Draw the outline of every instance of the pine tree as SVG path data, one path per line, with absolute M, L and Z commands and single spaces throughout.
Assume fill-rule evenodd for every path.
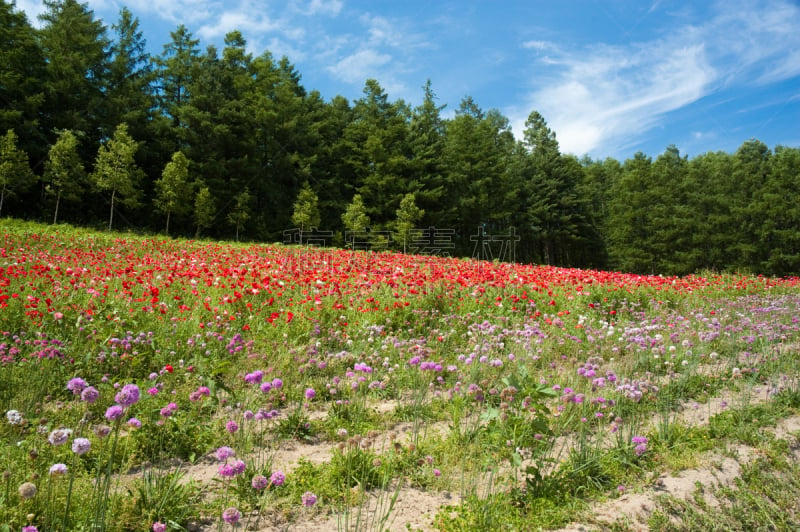
M 367 213 L 363 200 L 360 194 L 356 194 L 342 216 L 342 221 L 347 231 L 356 232 L 362 232 L 366 231 L 370 224 L 370 218 Z
M 245 224 L 249 220 L 252 197 L 247 187 L 235 197 L 235 206 L 228 215 L 228 220 L 235 228 L 235 238 L 238 243 L 239 239 L 240 231 L 243 231 Z

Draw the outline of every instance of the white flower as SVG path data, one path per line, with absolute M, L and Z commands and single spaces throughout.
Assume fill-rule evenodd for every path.
M 22 415 L 19 411 L 15 410 L 10 410 L 6 413 L 6 417 L 10 425 L 18 425 L 23 423 L 24 419 Z

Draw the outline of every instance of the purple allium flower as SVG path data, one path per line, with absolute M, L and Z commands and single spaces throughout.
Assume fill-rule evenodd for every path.
M 32 525 L 30 525 L 22 527 L 21 532 L 38 532 L 38 528 L 36 526 Z
M 155 522 L 152 526 L 152 531 L 155 532 L 166 532 L 167 528 L 166 524 L 159 522 Z
M 229 420 L 225 425 L 226 429 L 229 433 L 233 434 L 238 431 L 239 427 L 238 423 L 237 422 L 233 420 Z
M 67 473 L 68 469 L 66 465 L 62 463 L 56 463 L 51 466 L 49 470 L 50 474 L 54 476 L 58 476 L 63 475 Z
M 272 387 L 278 389 L 282 388 L 283 384 L 283 381 L 279 378 L 274 378 L 272 382 Z
M 127 423 L 130 427 L 135 428 L 140 428 L 141 426 L 141 421 L 134 417 L 133 417 L 129 419 Z
M 441 475 L 441 471 L 438 469 L 433 469 L 433 473 L 435 477 L 440 477 Z
M 115 400 L 120 406 L 127 407 L 132 405 L 139 401 L 140 393 L 138 386 L 134 384 L 126 384 L 115 396 Z
M 85 388 L 81 393 L 81 400 L 90 404 L 93 404 L 99 397 L 99 393 L 97 389 L 91 386 Z
M 645 444 L 649 441 L 648 440 L 645 436 L 633 436 L 631 442 L 635 444 Z
M 262 382 L 263 378 L 264 372 L 260 370 L 255 371 L 247 374 L 244 378 L 245 382 L 252 384 L 258 384 Z
M 254 418 L 255 414 L 250 410 L 246 410 L 243 414 L 244 419 L 247 420 L 251 420 Z
M 94 431 L 97 436 L 101 438 L 108 436 L 109 435 L 111 431 L 111 427 L 107 425 L 98 425 L 94 427 Z
M 71 391 L 75 395 L 79 395 L 89 384 L 83 379 L 79 377 L 75 377 L 69 381 L 67 385 L 67 389 Z
M 279 470 L 275 470 L 277 471 L 273 472 L 270 478 L 270 483 L 277 487 L 282 485 L 285 481 L 285 474 Z
M 158 394 L 159 393 L 159 389 L 156 387 L 152 387 L 147 390 L 148 395 L 154 396 Z
M 224 461 L 231 457 L 235 456 L 235 451 L 231 448 L 227 446 L 221 446 L 215 451 L 215 455 L 216 459 L 220 461 Z
M 226 523 L 231 524 L 236 524 L 239 520 L 241 516 L 239 510 L 234 507 L 230 507 L 223 511 L 222 518 Z
M 647 448 L 646 444 L 640 444 L 635 446 L 634 451 L 636 455 L 636 456 L 640 456 L 644 454 L 647 450 Z
M 260 390 L 265 393 L 268 393 L 272 388 L 272 383 L 270 382 L 262 382 L 260 386 Z
M 307 388 L 304 394 L 306 399 L 309 400 L 313 399 L 316 395 L 316 391 L 312 388 Z
M 307 507 L 310 507 L 315 505 L 317 501 L 317 496 L 312 492 L 308 491 L 303 493 L 301 497 L 302 504 Z
M 72 429 L 66 428 L 60 428 L 52 431 L 48 436 L 48 440 L 52 445 L 57 446 L 62 445 L 67 442 L 72 433 Z
M 267 478 L 259 474 L 260 475 L 255 475 L 252 479 L 251 483 L 252 487 L 256 490 L 262 490 L 267 487 L 269 482 Z
M 121 418 L 123 414 L 123 408 L 119 405 L 111 405 L 106 411 L 105 415 L 106 419 L 111 420 L 109 421 L 114 421 Z
M 414 366 L 419 365 L 421 360 L 419 356 L 415 356 L 410 359 L 409 359 L 408 363 L 410 366 Z
M 72 445 L 72 449 L 75 454 L 80 455 L 86 454 L 91 448 L 91 442 L 86 438 L 74 438 Z

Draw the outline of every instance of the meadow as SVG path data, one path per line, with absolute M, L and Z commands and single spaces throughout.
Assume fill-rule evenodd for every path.
M 800 526 L 797 432 L 800 318 L 800 280 L 711 273 L 682 277 L 651 276 L 450 258 L 287 246 L 179 240 L 4 220 L 0 248 L 0 521 L 1 531 L 328 530 L 534 530 L 576 526 L 609 530 L 796 529 Z M 720 469 L 730 458 L 739 469 L 726 485 L 710 485 L 701 474 L 685 498 L 656 492 L 681 472 Z M 601 517 L 603 507 L 655 490 L 651 510 L 641 521 L 623 512 Z

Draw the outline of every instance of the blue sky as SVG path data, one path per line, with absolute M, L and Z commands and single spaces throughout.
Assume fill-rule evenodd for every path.
M 159 54 L 174 29 L 182 22 L 201 42 L 201 49 L 212 42 L 221 48 L 225 33 L 236 28 L 242 31 L 254 56 L 268 49 L 276 58 L 286 54 L 302 75 L 303 85 L 329 99 L 338 94 L 354 100 L 360 97 L 367 78 L 376 78 L 392 100 L 403 99 L 413 105 L 420 103 L 424 83 L 429 77 L 440 104 L 446 104 L 445 115 L 450 117 L 467 94 L 484 110 L 496 108 L 511 120 L 515 135 L 520 136 L 529 112 L 539 110 L 556 134 L 563 152 L 624 160 L 639 150 L 655 158 L 671 143 L 690 156 L 717 150 L 733 151 L 750 137 L 774 145 L 800 146 L 800 0 L 724 1 L 623 0 L 521 1 L 463 0 L 87 0 L 95 15 L 111 26 L 124 4 L 139 18 L 151 53 Z M 16 0 L 32 21 L 43 10 L 40 0 Z

